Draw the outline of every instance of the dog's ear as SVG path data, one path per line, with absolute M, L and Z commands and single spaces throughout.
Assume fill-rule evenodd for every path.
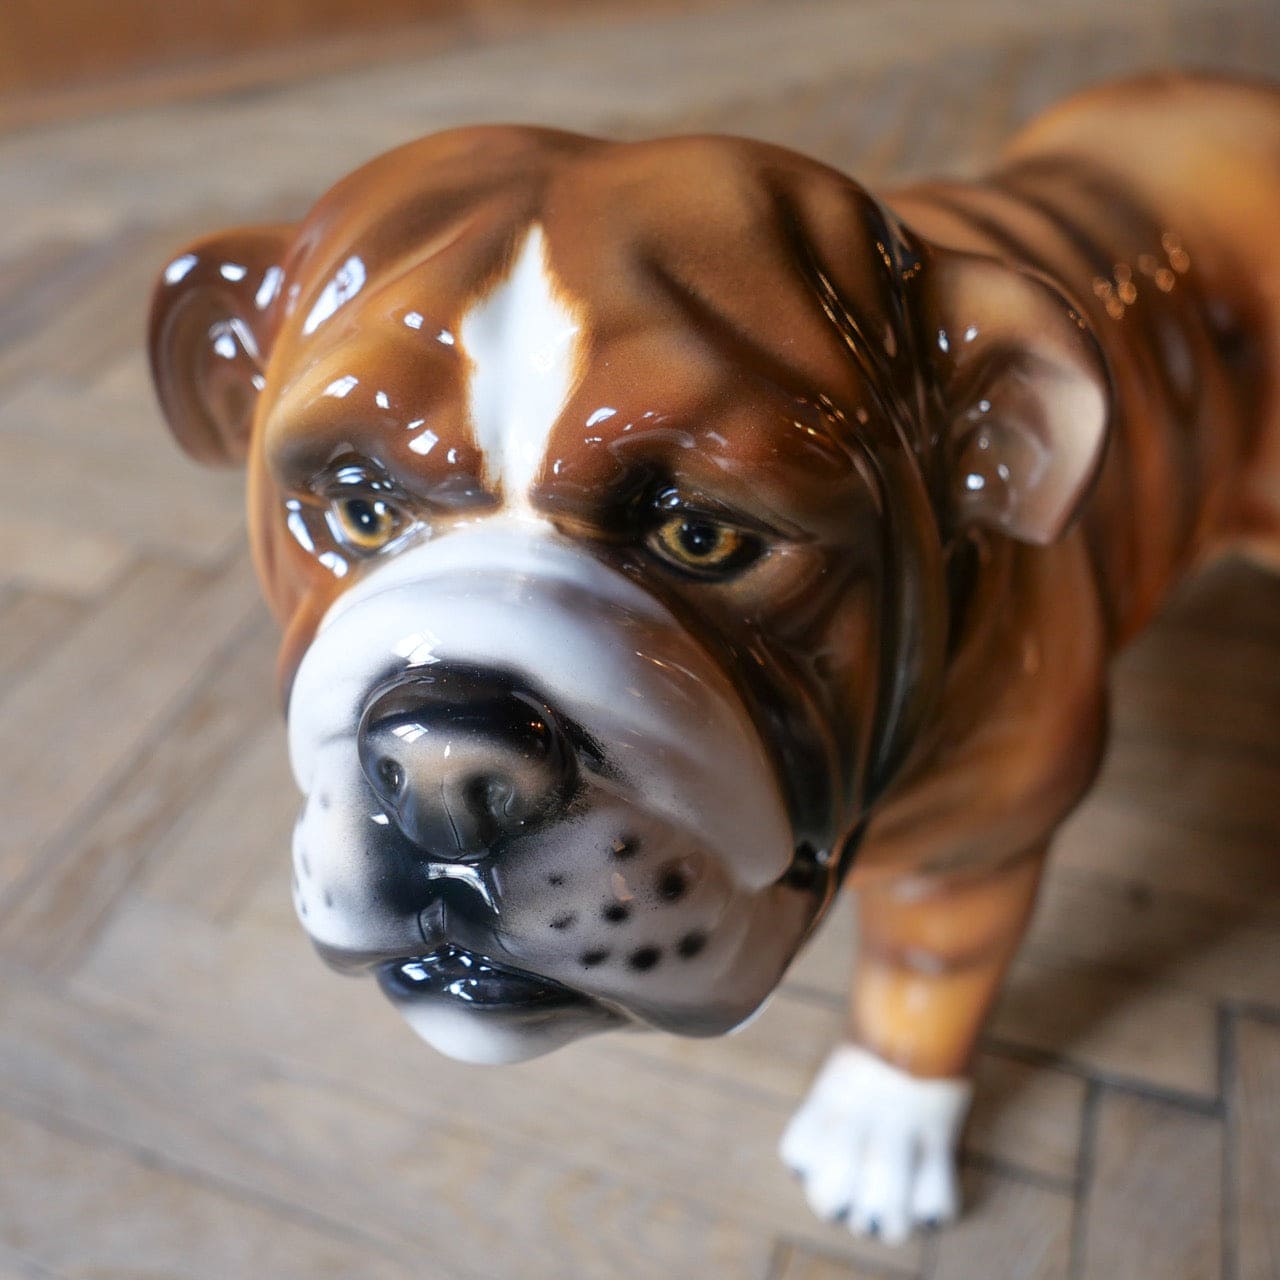
M 929 348 L 942 401 L 949 446 L 949 475 L 955 510 L 961 522 L 987 525 L 1023 542 L 1046 546 L 1062 534 L 1091 486 L 1106 446 L 1112 392 L 1101 352 L 1083 317 L 1055 288 L 1037 276 L 994 259 L 957 251 L 922 247 L 920 284 L 924 293 L 924 342 Z
M 158 398 L 174 436 L 191 457 L 208 464 L 241 464 L 247 455 L 256 399 L 263 384 L 263 372 L 277 323 L 283 288 L 283 261 L 295 231 L 290 225 L 266 225 L 235 229 L 198 242 L 173 259 L 161 274 L 152 298 L 149 333 L 151 369 Z

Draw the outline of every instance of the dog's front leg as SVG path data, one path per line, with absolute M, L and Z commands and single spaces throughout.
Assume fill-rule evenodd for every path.
M 851 1230 L 902 1241 L 916 1225 L 935 1224 L 954 1217 L 960 1207 L 955 1167 L 958 1140 L 972 1093 L 967 1074 L 978 1035 L 1031 914 L 1045 850 L 1044 844 L 996 869 L 950 877 L 912 876 L 871 883 L 858 892 L 858 955 L 853 992 L 850 1038 L 833 1051 L 783 1137 L 782 1159 L 802 1176 L 810 1205 L 821 1217 L 846 1220 Z

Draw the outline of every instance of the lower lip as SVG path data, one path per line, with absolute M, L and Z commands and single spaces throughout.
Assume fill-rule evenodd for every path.
M 555 982 L 500 965 L 482 956 L 451 946 L 445 946 L 423 956 L 405 958 L 385 963 L 378 967 L 378 979 L 383 992 L 395 1001 L 443 1000 L 477 1010 L 550 1010 L 588 1004 L 586 998 Z

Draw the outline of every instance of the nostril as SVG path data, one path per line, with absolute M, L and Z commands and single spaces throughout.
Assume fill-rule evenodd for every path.
M 463 796 L 468 809 L 477 816 L 499 818 L 503 816 L 511 809 L 515 796 L 515 790 L 511 781 L 504 777 L 492 774 L 479 774 L 468 780 L 463 788 Z
M 404 771 L 398 762 L 389 757 L 383 757 L 376 763 L 376 773 L 379 780 L 387 789 L 390 795 L 394 796 L 399 794 L 404 782 Z

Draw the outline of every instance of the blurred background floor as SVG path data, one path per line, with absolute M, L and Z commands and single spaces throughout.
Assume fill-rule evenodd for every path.
M 443 1061 L 418 1044 L 370 988 L 323 971 L 290 915 L 287 852 L 294 801 L 270 676 L 274 638 L 246 565 L 239 476 L 198 472 L 167 442 L 150 398 L 140 341 L 155 270 L 191 235 L 235 222 L 297 212 L 346 169 L 399 141 L 461 121 L 513 119 L 625 136 L 696 129 L 749 133 L 807 150 L 873 183 L 911 172 L 973 169 L 1025 117 L 1077 85 L 1134 68 L 1187 65 L 1280 74 L 1280 5 L 1232 0 L 1078 0 L 1062 5 L 811 0 L 796 4 L 610 5 L 537 19 L 510 3 L 459 38 L 276 83 L 228 69 L 219 94 L 175 97 L 0 135 L 0 1219 L 0 1277 L 540 1278 L 749 1277 L 753 1280 L 1127 1280 L 1276 1280 L 1280 1254 L 1280 581 L 1225 563 L 1191 584 L 1117 668 L 1114 746 L 1097 790 L 1063 833 L 1037 919 L 986 1041 L 965 1164 L 970 1209 L 962 1225 L 894 1250 L 815 1222 L 773 1155 L 782 1125 L 841 1026 L 849 962 L 849 913 L 840 909 L 764 1015 L 739 1035 L 712 1043 L 624 1035 L 588 1042 L 527 1066 L 489 1071 Z

